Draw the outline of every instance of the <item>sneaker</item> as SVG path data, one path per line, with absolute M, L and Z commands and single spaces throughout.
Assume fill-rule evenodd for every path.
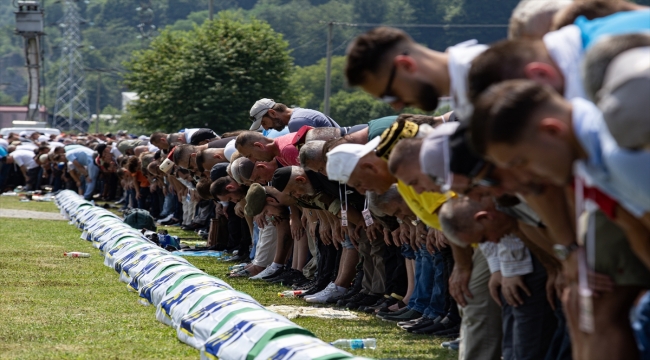
M 270 274 L 266 276 L 262 277 L 262 280 L 269 281 L 267 280 L 273 279 L 280 276 L 285 271 L 284 267 L 281 267 L 277 268 Z
M 314 280 L 309 280 L 309 281 L 303 284 L 294 284 L 292 287 L 293 290 L 307 290 L 313 287 L 318 283 L 317 279 L 312 279 Z
M 401 321 L 397 323 L 397 327 L 398 326 L 404 329 L 405 327 L 407 328 L 427 321 L 428 320 L 432 320 L 429 318 L 424 316 L 422 317 L 417 319 L 405 321 Z
M 272 269 L 271 266 L 269 266 L 261 272 L 256 275 L 252 277 L 250 277 L 250 279 L 255 280 L 262 280 L 264 276 L 265 277 L 268 276 L 274 273 L 277 269 Z
M 364 297 L 355 301 L 351 301 L 346 304 L 346 308 L 351 310 L 355 310 L 362 306 L 366 306 L 375 304 L 378 300 L 380 300 L 383 296 L 379 295 L 375 295 L 367 294 Z
M 169 214 L 171 215 L 168 215 L 160 219 L 158 219 L 158 222 L 161 223 L 166 222 L 172 219 L 173 218 L 173 214 Z
M 307 291 L 297 297 L 303 297 L 303 298 L 308 296 L 313 295 L 325 289 L 331 282 L 327 281 L 321 281 L 323 280 L 316 282 L 316 284 L 311 288 L 307 290 Z
M 302 276 L 297 276 L 297 278 L 293 283 L 291 286 L 293 288 L 291 289 L 298 290 L 296 289 L 304 286 L 310 283 L 312 283 L 313 280 L 311 280 L 305 277 L 303 273 L 301 271 Z
M 293 269 L 289 269 L 291 270 L 286 271 L 280 276 L 271 280 L 267 281 L 270 283 L 275 283 L 280 284 L 286 286 L 291 286 L 295 280 L 299 275 L 303 274 L 297 270 Z
M 330 285 L 320 292 L 311 296 L 306 296 L 305 301 L 309 303 L 324 303 L 329 297 L 338 293 L 341 294 L 345 293 L 347 289 L 336 285 L 332 282 Z
M 460 340 L 458 337 L 458 339 L 451 341 L 444 342 L 441 344 L 443 348 L 446 348 L 451 350 L 458 351 L 459 350 L 459 346 Z

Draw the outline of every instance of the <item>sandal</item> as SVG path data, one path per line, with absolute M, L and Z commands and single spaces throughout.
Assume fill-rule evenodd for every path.
M 227 276 L 230 278 L 240 278 L 245 277 L 247 278 L 251 276 L 252 275 L 248 270 L 244 269 L 240 271 L 229 275 Z

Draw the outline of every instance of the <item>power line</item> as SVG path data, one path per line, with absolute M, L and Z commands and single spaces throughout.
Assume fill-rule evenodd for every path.
M 336 22 L 318 21 L 321 23 L 325 23 L 339 26 L 354 27 L 375 27 L 384 26 L 388 27 L 409 28 L 507 28 L 509 24 L 392 24 L 370 23 L 356 23 Z

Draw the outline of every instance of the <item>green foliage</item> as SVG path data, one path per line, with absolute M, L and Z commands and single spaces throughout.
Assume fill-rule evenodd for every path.
M 338 122 L 342 126 L 348 126 L 366 123 L 373 119 L 391 115 L 395 115 L 395 111 L 387 104 L 381 102 L 364 92 L 356 91 L 351 93 L 342 90 L 334 94 L 330 99 L 330 116 Z
M 326 75 L 326 59 L 322 59 L 316 64 L 303 67 L 296 66 L 291 77 L 291 88 L 296 89 L 300 96 L 300 98 L 297 104 L 302 107 L 314 109 L 321 109 L 324 99 L 324 87 Z M 344 56 L 332 56 L 331 75 L 331 95 L 340 91 L 353 91 L 353 89 L 346 87 L 345 78 L 343 72 L 345 61 Z
M 212 22 L 207 22 L 189 32 L 165 30 L 151 44 L 150 49 L 136 52 L 132 60 L 124 64 L 129 71 L 125 76 L 125 83 L 129 89 L 138 93 L 141 98 L 131 108 L 138 122 L 150 129 L 175 130 L 182 126 L 189 127 L 206 126 L 220 132 L 246 127 L 248 123 L 248 111 L 255 101 L 263 97 L 270 97 L 290 104 L 293 100 L 288 89 L 288 78 L 291 71 L 292 60 L 287 51 L 288 44 L 268 24 L 255 19 L 245 22 L 235 15 L 222 13 Z

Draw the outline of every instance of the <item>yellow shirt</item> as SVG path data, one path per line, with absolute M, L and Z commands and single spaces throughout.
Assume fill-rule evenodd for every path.
M 411 187 L 398 180 L 397 187 L 398 191 L 414 214 L 419 218 L 427 225 L 436 229 L 441 230 L 441 226 L 437 214 L 435 213 L 447 200 L 456 196 L 455 192 L 448 192 L 444 194 L 435 192 L 424 192 L 419 194 Z

